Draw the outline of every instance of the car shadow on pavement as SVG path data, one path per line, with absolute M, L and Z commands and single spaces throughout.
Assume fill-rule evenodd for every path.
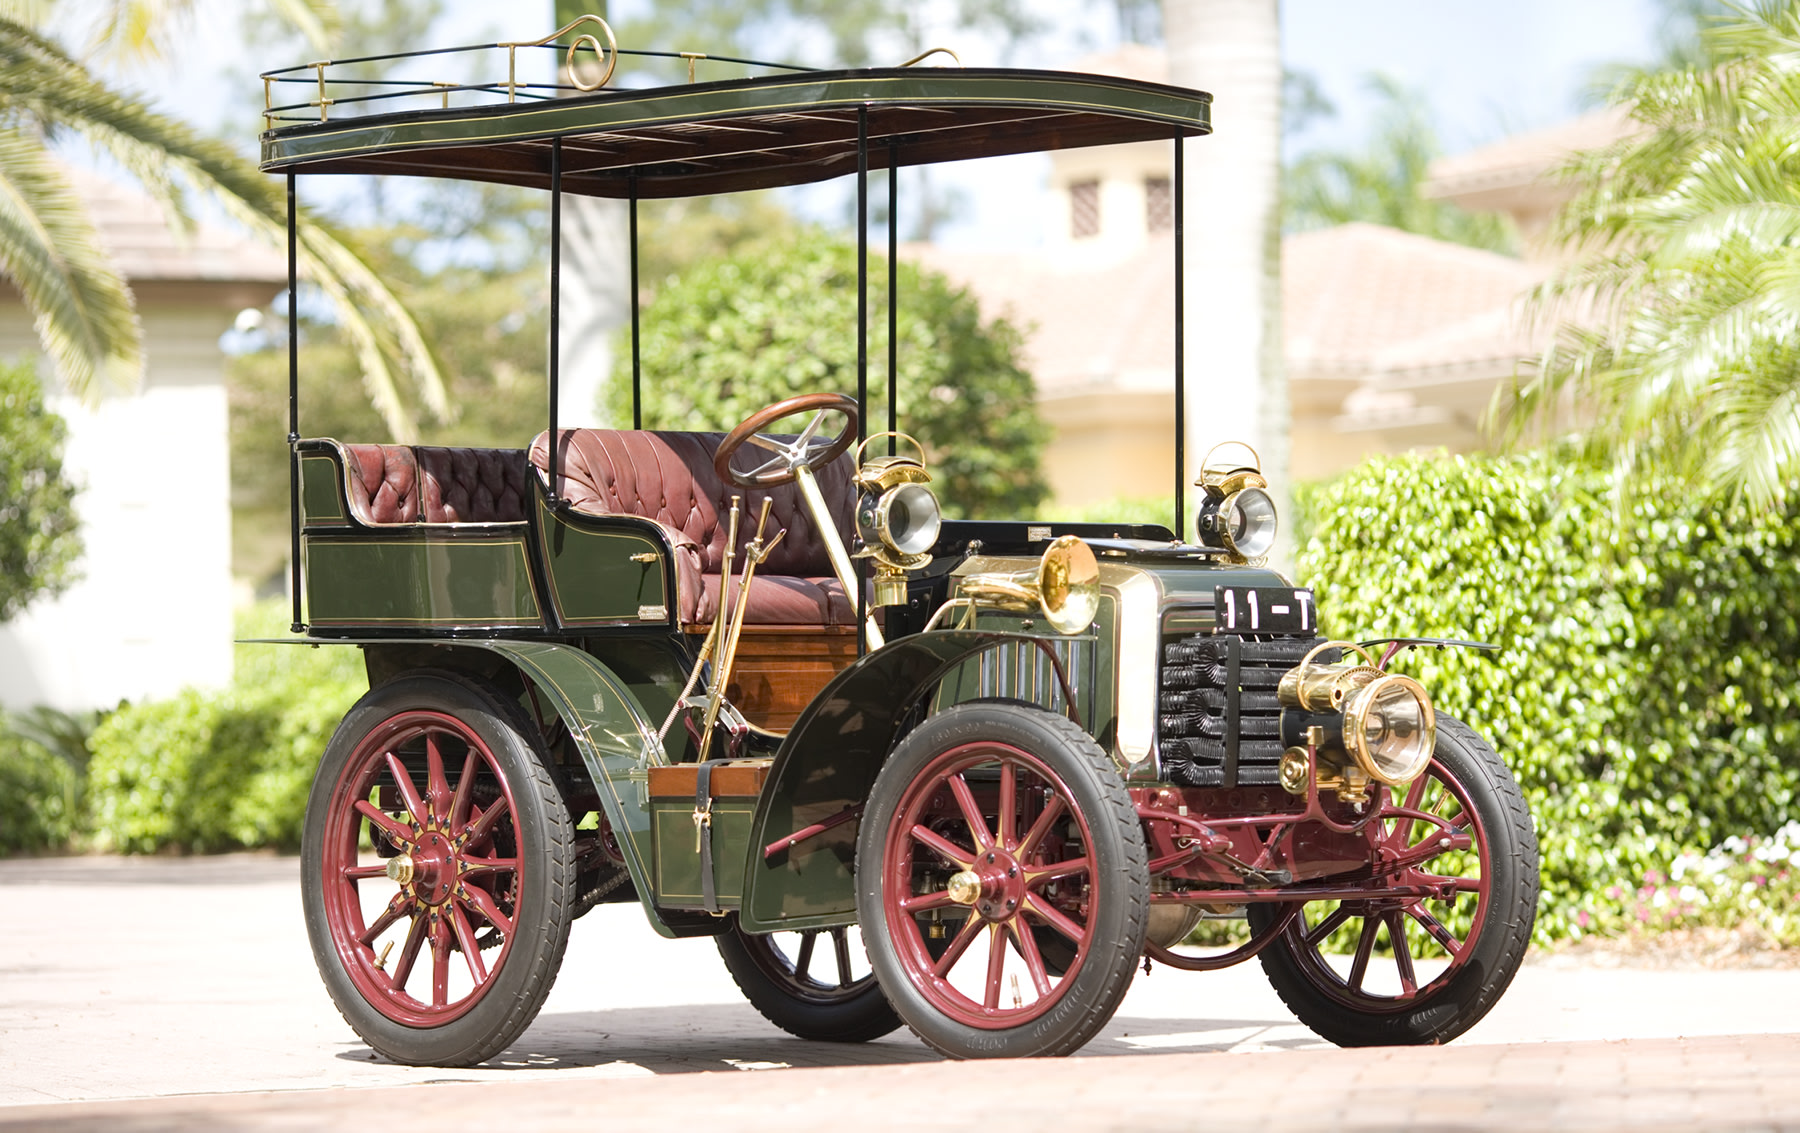
M 904 1027 L 874 1042 L 845 1044 L 802 1040 L 781 1032 L 746 1004 L 709 1004 L 673 1007 L 643 1007 L 541 1015 L 513 1047 L 469 1072 L 443 1071 L 433 1081 L 463 1080 L 460 1073 L 471 1073 L 483 1080 L 505 1077 L 507 1071 L 600 1070 L 607 1076 L 663 1075 L 728 1070 L 760 1071 L 804 1067 L 888 1065 L 943 1061 Z M 1235 1019 L 1152 1018 L 1117 1016 L 1079 1054 L 1097 1056 L 1161 1053 L 1248 1052 L 1323 1046 L 1316 1036 L 1290 1023 Z M 336 1056 L 354 1062 L 384 1061 L 359 1043 Z

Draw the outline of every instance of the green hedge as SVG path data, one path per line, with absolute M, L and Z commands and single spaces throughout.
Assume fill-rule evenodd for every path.
M 233 686 L 219 693 L 187 691 L 172 699 L 122 707 L 97 727 L 90 740 L 89 823 L 94 843 L 101 848 L 137 853 L 179 849 L 203 852 L 257 846 L 296 848 L 312 773 L 337 721 L 366 686 L 359 652 L 348 648 L 316 649 L 292 645 L 239 645 Z M 239 620 L 240 637 L 279 637 L 286 631 L 286 610 L 263 605 Z
M 1315 588 L 1327 632 L 1355 637 L 1444 636 L 1495 641 L 1504 653 L 1413 651 L 1397 664 L 1423 679 L 1441 710 L 1462 717 L 1492 738 L 1531 800 L 1544 854 L 1540 939 L 1648 920 L 1641 897 L 1678 859 L 1737 838 L 1771 834 L 1795 817 L 1794 788 L 1800 777 L 1800 680 L 1794 665 L 1800 654 L 1800 515 L 1695 498 L 1675 482 L 1639 486 L 1626 507 L 1615 506 L 1608 476 L 1542 454 L 1508 459 L 1402 457 L 1370 461 L 1339 479 L 1300 494 L 1310 536 L 1296 564 L 1298 580 Z
M 66 845 L 77 832 L 82 783 L 74 768 L 65 760 L 34 741 L 10 732 L 0 721 L 0 855 L 58 849 Z

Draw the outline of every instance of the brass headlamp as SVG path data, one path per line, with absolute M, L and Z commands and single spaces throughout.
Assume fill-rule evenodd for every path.
M 1410 677 L 1384 672 L 1365 649 L 1351 642 L 1333 641 L 1319 644 L 1281 678 L 1276 694 L 1284 709 L 1282 727 L 1284 741 L 1297 748 L 1304 741 L 1319 749 L 1321 786 L 1330 786 L 1325 778 L 1334 777 L 1340 792 L 1360 793 L 1355 780 L 1371 779 L 1393 786 L 1412 781 L 1431 760 L 1435 745 L 1435 713 L 1424 687 Z M 1334 648 L 1361 655 L 1362 665 L 1350 660 L 1328 664 L 1313 661 L 1320 652 Z M 1283 759 L 1283 786 L 1298 778 L 1287 765 L 1305 762 L 1304 750 Z
M 924 486 L 931 478 L 925 466 L 923 447 L 912 437 L 898 433 L 882 433 L 869 437 L 857 451 L 858 467 L 853 480 L 859 491 L 855 515 L 857 532 L 864 546 L 855 556 L 874 559 L 873 602 L 876 606 L 902 605 L 907 601 L 906 572 L 926 566 L 941 529 L 941 512 L 933 491 Z M 895 454 L 861 460 L 861 453 L 870 441 L 889 436 L 909 443 L 918 455 Z
M 1224 549 L 1232 560 L 1246 562 L 1263 559 L 1273 547 L 1278 529 L 1278 518 L 1273 499 L 1266 490 L 1269 485 L 1260 470 L 1260 457 L 1250 445 L 1233 441 L 1216 445 L 1203 460 L 1201 473 L 1196 482 L 1204 494 L 1196 519 L 1197 535 L 1202 544 Z

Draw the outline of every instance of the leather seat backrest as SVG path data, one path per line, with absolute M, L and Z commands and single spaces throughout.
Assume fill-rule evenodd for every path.
M 754 533 L 756 515 L 765 496 L 772 501 L 766 537 L 783 528 L 788 531 L 759 572 L 813 578 L 833 574 L 825 545 L 809 514 L 797 483 L 757 491 L 722 483 L 712 464 L 722 433 L 580 429 L 558 431 L 558 454 L 562 477 L 555 487 L 575 509 L 595 514 L 628 514 L 655 520 L 682 533 L 699 548 L 703 573 L 720 573 L 729 522 L 730 497 L 742 496 L 737 564 L 742 564 L 742 550 Z M 846 455 L 814 473 L 841 538 L 849 539 L 855 501 L 851 463 Z M 747 470 L 762 464 L 771 454 L 753 445 L 746 445 L 734 456 L 733 467 Z M 539 434 L 530 450 L 530 462 L 543 473 L 550 469 L 546 434 Z
M 523 450 L 417 446 L 416 453 L 419 468 L 423 514 L 426 523 L 483 523 L 524 521 L 528 515 L 528 464 Z
M 342 448 L 348 473 L 347 496 L 353 514 L 363 523 L 375 525 L 415 523 L 420 517 L 420 494 L 417 466 L 412 448 L 404 445 L 362 444 L 344 444 Z

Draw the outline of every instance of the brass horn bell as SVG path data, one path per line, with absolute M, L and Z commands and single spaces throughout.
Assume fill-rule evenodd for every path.
M 1011 572 L 990 572 L 967 575 L 960 582 L 959 595 L 982 607 L 1028 612 L 1039 611 L 1060 634 L 1080 633 L 1093 622 L 1099 603 L 1098 563 L 1091 549 L 1079 538 L 1068 534 L 1051 542 L 1035 568 Z

